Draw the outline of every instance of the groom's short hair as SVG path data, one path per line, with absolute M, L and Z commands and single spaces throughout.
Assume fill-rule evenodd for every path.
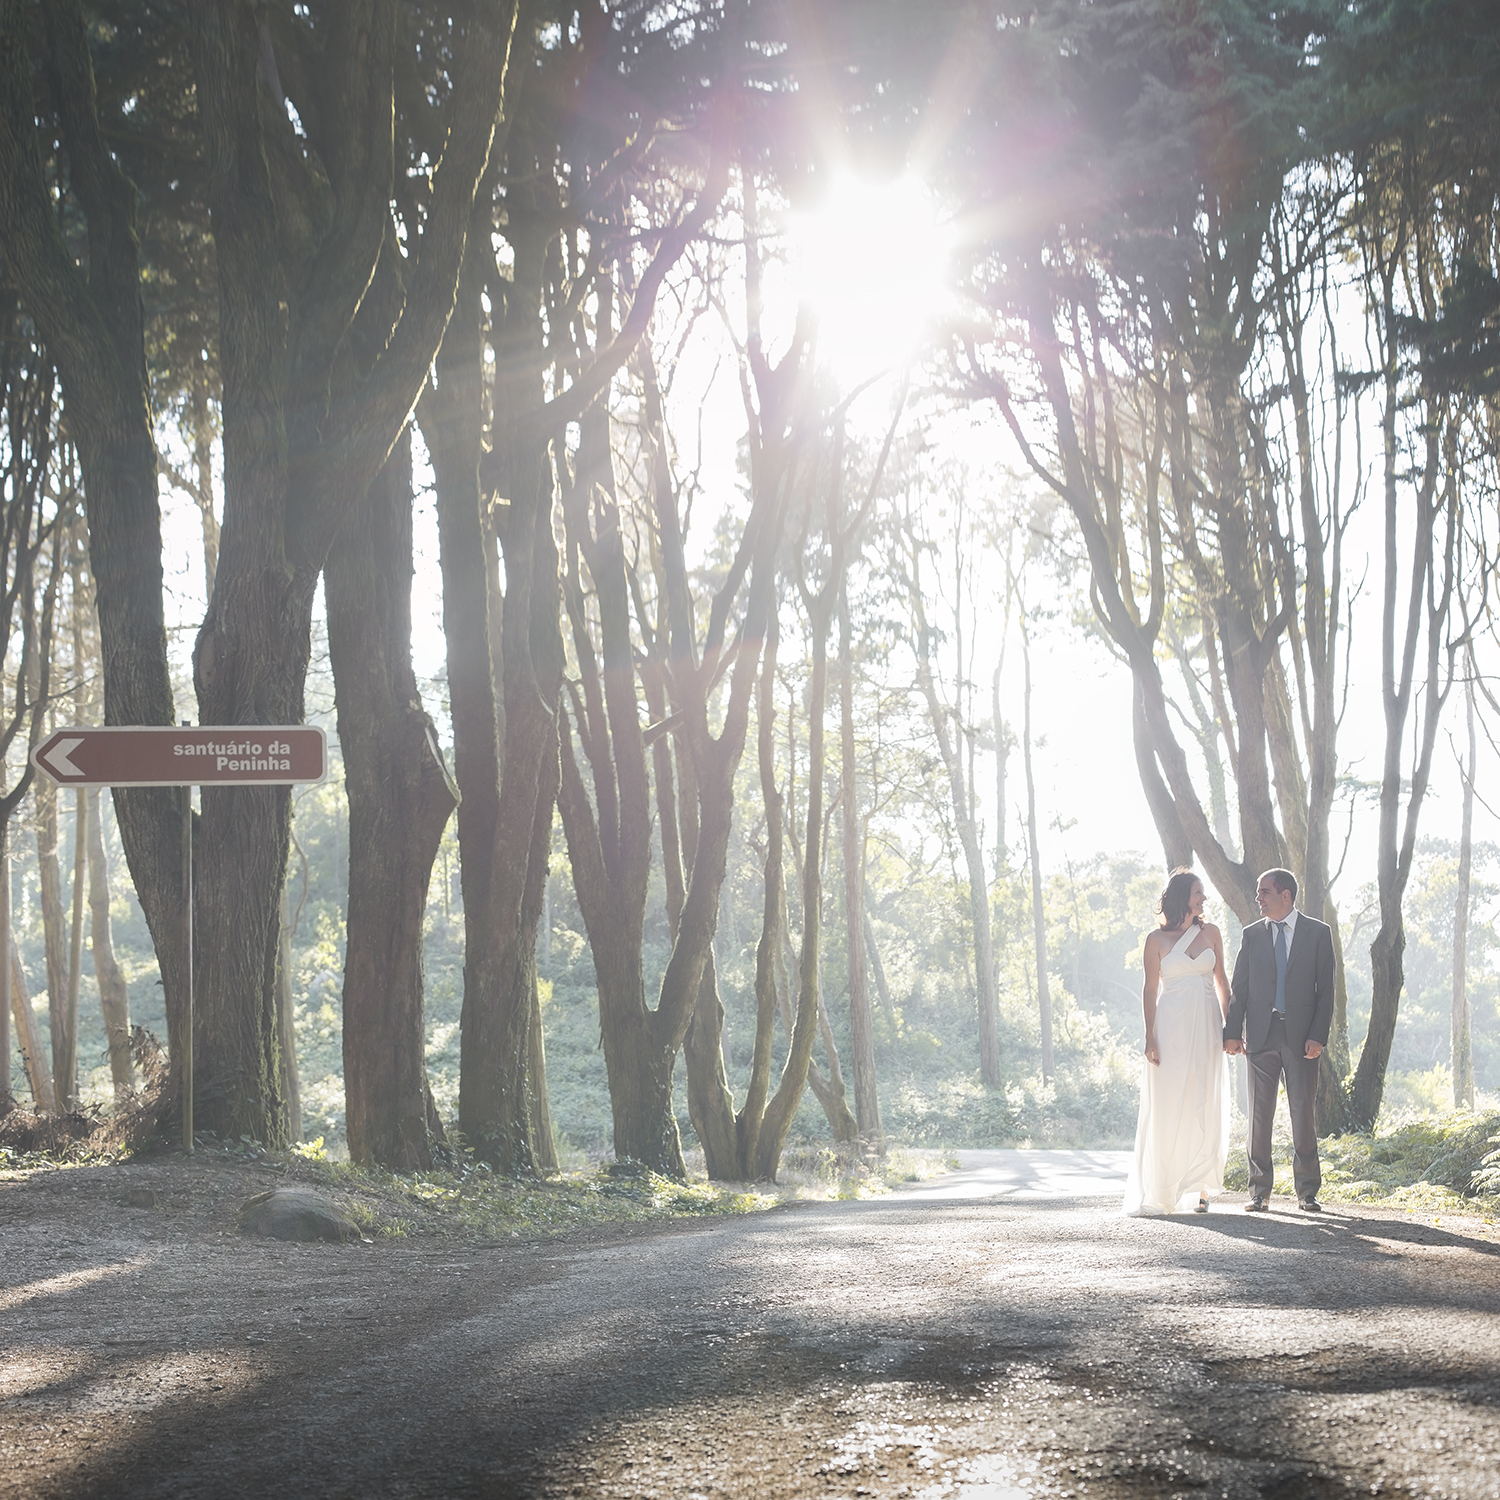
M 1269 879 L 1277 890 L 1283 894 L 1289 894 L 1295 901 L 1298 891 L 1298 883 L 1296 877 L 1289 870 L 1278 868 L 1262 872 L 1261 879 Z

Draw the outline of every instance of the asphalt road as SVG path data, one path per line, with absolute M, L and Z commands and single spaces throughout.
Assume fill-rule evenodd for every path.
M 1500 1496 L 1500 1249 L 1474 1221 L 1435 1225 L 1385 1210 L 1300 1216 L 1288 1198 L 1268 1217 L 1248 1217 L 1228 1198 L 1208 1216 L 1129 1221 L 1118 1215 L 1119 1153 L 972 1153 L 962 1174 L 876 1201 L 796 1207 L 591 1247 L 294 1246 L 234 1239 L 133 1250 L 104 1238 L 6 1232 L 0 1326 L 0 1496 L 902 1496 L 983 1500 L 1061 1497 Z

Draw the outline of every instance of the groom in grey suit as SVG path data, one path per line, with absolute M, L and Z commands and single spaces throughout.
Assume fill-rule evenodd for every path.
M 1297 880 L 1288 870 L 1272 869 L 1259 877 L 1257 903 L 1264 920 L 1244 928 L 1231 985 L 1231 999 L 1223 1035 L 1226 1053 L 1247 1053 L 1250 1108 L 1248 1152 L 1251 1197 L 1245 1208 L 1251 1212 L 1267 1211 L 1273 1184 L 1271 1136 L 1279 1081 L 1284 1077 L 1294 1145 L 1294 1185 L 1301 1210 L 1320 1212 L 1317 1194 L 1321 1184 L 1315 1113 L 1319 1058 L 1327 1042 L 1334 1009 L 1335 961 L 1331 927 L 1296 910 Z

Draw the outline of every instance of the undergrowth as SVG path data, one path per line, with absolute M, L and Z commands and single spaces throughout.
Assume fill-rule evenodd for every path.
M 457 1234 L 485 1239 L 559 1235 L 583 1227 L 635 1222 L 644 1223 L 756 1212 L 790 1201 L 860 1198 L 883 1194 L 901 1182 L 921 1180 L 952 1169 L 957 1163 L 946 1153 L 894 1147 L 880 1160 L 866 1163 L 826 1148 L 792 1148 L 785 1153 L 777 1183 L 711 1183 L 697 1174 L 680 1183 L 630 1161 L 593 1164 L 537 1179 L 509 1179 L 466 1157 L 432 1171 L 403 1175 L 329 1159 L 320 1140 L 291 1150 L 286 1158 L 295 1177 L 337 1193 L 347 1216 L 370 1238 L 399 1238 L 422 1234 Z
M 626 1223 L 650 1223 L 757 1212 L 790 1201 L 864 1198 L 884 1194 L 901 1183 L 931 1178 L 957 1166 L 950 1153 L 894 1146 L 876 1161 L 818 1146 L 791 1146 L 784 1154 L 777 1183 L 711 1183 L 702 1176 L 701 1152 L 688 1152 L 689 1180 L 680 1183 L 632 1162 L 587 1162 L 546 1178 L 518 1179 L 501 1176 L 469 1156 L 457 1154 L 434 1170 L 405 1175 L 330 1158 L 321 1138 L 276 1154 L 249 1140 L 217 1140 L 205 1134 L 198 1140 L 198 1160 L 207 1164 L 280 1168 L 284 1180 L 324 1189 L 365 1237 L 379 1241 L 429 1235 L 484 1240 L 560 1235 L 576 1230 Z M 18 1131 L 13 1144 L 0 1143 L 0 1179 L 13 1181 L 60 1168 L 102 1166 L 159 1155 L 157 1151 L 134 1153 L 95 1137 L 24 1142 Z M 189 1164 L 172 1153 L 180 1167 Z
M 1327 1201 L 1400 1208 L 1418 1212 L 1477 1212 L 1491 1218 L 1500 1212 L 1500 1112 L 1459 1111 L 1434 1119 L 1410 1120 L 1371 1132 L 1325 1137 L 1319 1144 L 1323 1175 L 1320 1197 Z M 1273 1136 L 1273 1158 L 1278 1186 L 1285 1192 L 1292 1188 L 1292 1154 L 1290 1133 L 1282 1114 Z M 1248 1188 L 1248 1179 L 1243 1150 L 1232 1151 L 1224 1185 L 1236 1189 Z

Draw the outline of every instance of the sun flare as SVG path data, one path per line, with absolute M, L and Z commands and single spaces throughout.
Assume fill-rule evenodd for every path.
M 953 246 L 950 228 L 939 220 L 935 202 L 919 180 L 909 175 L 880 182 L 847 175 L 834 180 L 816 209 L 794 216 L 791 224 L 792 272 L 798 296 L 817 316 L 820 358 L 842 383 L 853 383 L 910 359 L 933 332 L 950 304 L 949 277 Z

